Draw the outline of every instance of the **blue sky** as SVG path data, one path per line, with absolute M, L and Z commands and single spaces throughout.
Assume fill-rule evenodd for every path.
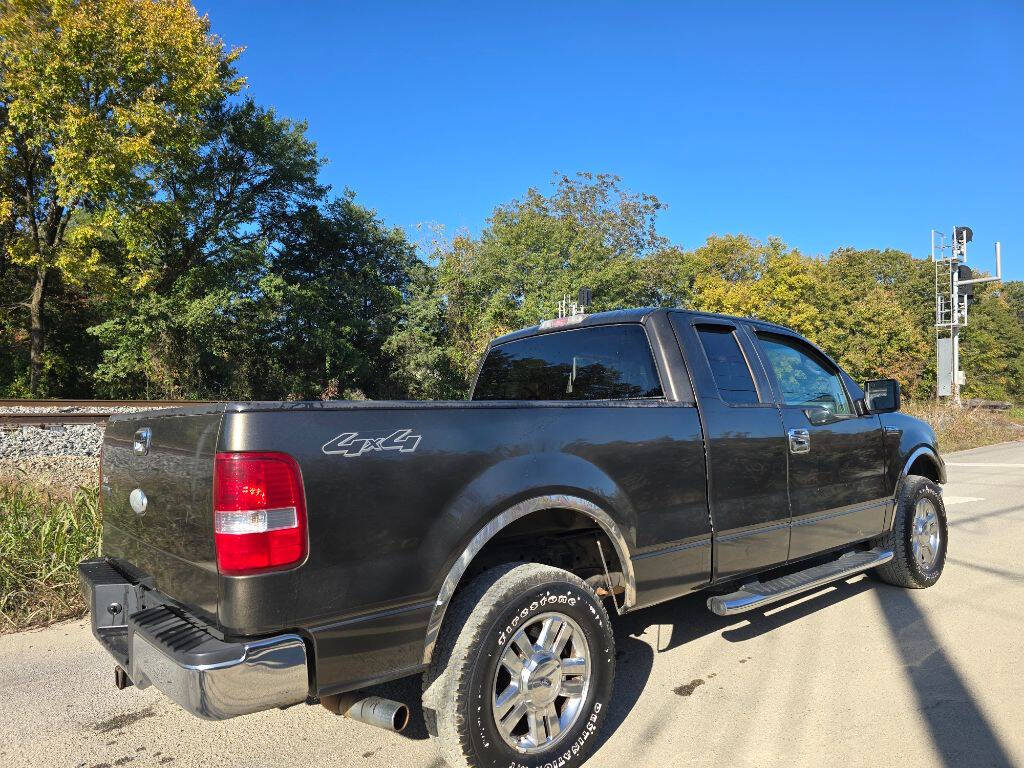
M 390 225 L 402 226 L 418 241 L 417 224 L 434 222 L 479 233 L 494 206 L 520 196 L 532 185 L 547 191 L 553 171 L 615 172 L 631 190 L 653 193 L 669 206 L 658 222 L 663 235 L 689 249 L 711 234 L 743 232 L 760 238 L 776 235 L 811 255 L 843 246 L 899 248 L 926 257 L 930 230 L 968 224 L 976 233 L 969 259 L 975 268 L 993 269 L 992 242 L 1002 240 L 1005 276 L 1024 280 L 1024 3 L 998 3 L 536 3 L 496 4 L 195 1 L 227 43 L 247 47 L 239 64 L 253 98 L 309 125 L 309 133 L 329 161 L 323 178 L 338 189 L 348 186 Z

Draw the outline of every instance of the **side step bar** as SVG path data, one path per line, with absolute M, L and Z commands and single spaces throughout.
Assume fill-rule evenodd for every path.
M 729 616 L 760 608 L 775 602 L 782 601 L 837 580 L 845 578 L 886 563 L 893 558 L 893 551 L 884 549 L 873 549 L 867 551 L 846 553 L 834 561 L 819 565 L 765 582 L 758 581 L 743 585 L 739 590 L 729 594 L 710 597 L 707 602 L 708 609 L 719 616 Z

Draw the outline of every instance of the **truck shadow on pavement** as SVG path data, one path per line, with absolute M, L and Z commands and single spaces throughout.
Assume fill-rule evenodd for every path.
M 1013 762 L 982 709 L 975 700 L 963 678 L 937 638 L 928 619 L 914 598 L 912 591 L 878 584 L 876 595 L 905 668 L 905 673 L 917 698 L 918 711 L 927 724 L 934 745 L 946 766 L 1013 766 Z
M 935 749 L 945 766 L 1013 766 L 1013 762 L 1000 739 L 932 629 L 931 624 L 909 590 L 890 586 L 863 575 L 842 581 L 788 603 L 781 603 L 740 616 L 720 617 L 707 610 L 703 593 L 689 596 L 618 618 L 616 630 L 617 644 L 621 648 L 615 694 L 601 739 L 602 745 L 625 720 L 648 683 L 654 652 L 648 643 L 636 639 L 657 625 L 659 631 L 655 638 L 658 653 L 670 650 L 707 635 L 718 634 L 728 642 L 743 643 L 867 591 L 874 593 L 905 668 L 905 674 L 917 700 L 917 711 L 894 712 L 894 721 L 904 716 L 919 715 L 926 723 Z M 706 681 L 701 676 L 673 690 L 686 697 Z M 640 740 L 645 743 L 657 735 L 651 732 Z M 659 727 L 671 725 L 667 718 Z
M 743 643 L 867 591 L 874 591 L 915 695 L 918 713 L 925 720 L 935 747 L 947 767 L 967 765 L 1008 766 L 1013 764 L 1003 745 L 935 635 L 930 624 L 909 590 L 888 586 L 861 574 L 788 602 L 738 616 L 720 617 L 706 609 L 706 594 L 686 596 L 614 619 L 617 663 L 615 689 L 605 725 L 600 732 L 598 749 L 610 738 L 625 721 L 647 687 L 653 667 L 655 654 L 671 650 L 708 635 L 717 634 L 730 643 Z M 401 736 L 418 740 L 428 738 L 420 701 L 420 679 L 417 675 L 377 686 L 370 690 L 376 694 L 409 703 L 411 713 L 410 724 Z M 698 677 L 674 689 L 677 694 L 685 697 L 707 681 Z M 654 649 L 646 636 L 655 626 Z M 672 720 L 665 718 L 659 727 L 669 727 Z M 894 719 L 913 714 L 894 712 Z
M 848 582 L 841 582 L 803 597 L 801 602 L 780 603 L 739 616 L 723 617 L 711 613 L 706 606 L 707 594 L 700 593 L 682 597 L 619 617 L 615 622 L 618 663 L 615 690 L 608 717 L 600 736 L 599 748 L 611 737 L 627 718 L 647 686 L 656 652 L 663 653 L 708 635 L 719 634 L 728 642 L 739 643 L 759 636 L 870 589 L 875 584 L 864 577 L 855 577 Z M 702 677 L 695 677 L 674 689 L 679 696 L 687 696 L 707 681 Z M 648 633 L 655 626 L 654 648 L 639 637 Z M 661 727 L 670 726 L 670 719 L 662 721 Z

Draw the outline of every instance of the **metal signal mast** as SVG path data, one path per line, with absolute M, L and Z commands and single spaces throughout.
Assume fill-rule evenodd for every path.
M 967 247 L 974 237 L 970 227 L 956 225 L 953 229 L 952 241 L 948 242 L 945 233 L 931 230 L 931 256 L 935 269 L 936 331 L 937 359 L 937 397 L 951 397 L 956 405 L 961 405 L 960 388 L 966 381 L 959 365 L 960 349 L 960 329 L 968 323 L 968 307 L 973 297 L 974 284 L 1001 281 L 1001 247 L 999 242 L 995 242 L 996 275 L 989 277 L 974 277 L 971 269 L 967 265 Z

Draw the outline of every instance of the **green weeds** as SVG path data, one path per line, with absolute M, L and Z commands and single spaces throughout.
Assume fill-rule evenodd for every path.
M 85 609 L 77 577 L 77 562 L 97 553 L 101 526 L 96 488 L 80 488 L 64 496 L 36 487 L 29 482 L 0 482 L 0 632 L 14 631 L 82 615 Z

